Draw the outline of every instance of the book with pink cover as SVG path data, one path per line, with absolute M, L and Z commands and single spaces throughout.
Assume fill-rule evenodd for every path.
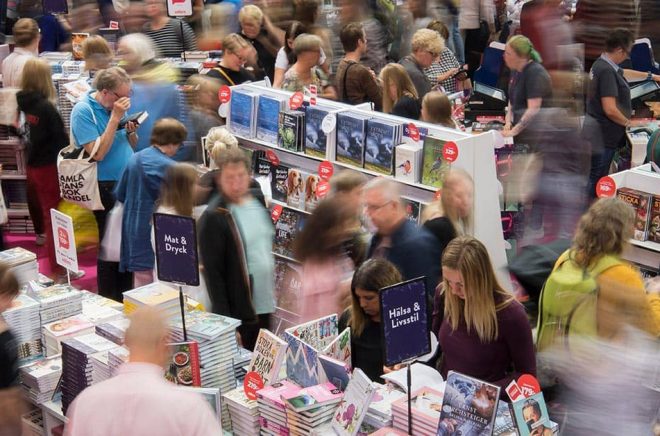
M 337 434 L 343 436 L 356 436 L 363 421 L 375 392 L 375 388 L 368 376 L 359 368 L 356 368 L 353 373 L 353 377 L 347 386 L 344 397 L 334 415 L 331 426 Z
M 436 429 L 440 416 L 443 397 L 443 392 L 438 391 L 427 387 L 422 388 L 413 392 L 411 398 L 413 421 L 418 420 L 423 425 L 428 425 Z M 400 415 L 407 419 L 407 395 L 391 403 L 393 411 L 398 411 Z
M 55 338 L 59 338 L 73 334 L 77 332 L 88 330 L 94 331 L 94 324 L 89 321 L 84 315 L 76 315 L 71 317 L 56 321 L 43 326 L 43 330 Z
M 323 406 L 331 405 L 340 402 L 343 397 L 342 391 L 328 381 L 324 383 L 302 389 L 294 395 L 281 395 L 287 406 L 297 412 L 301 412 Z
M 300 386 L 288 380 L 283 380 L 273 384 L 257 391 L 257 398 L 274 406 L 279 409 L 284 410 L 286 406 L 282 396 L 292 397 L 298 394 L 301 388 Z
M 391 427 L 384 427 L 369 435 L 372 436 L 407 436 L 407 433 L 398 430 Z

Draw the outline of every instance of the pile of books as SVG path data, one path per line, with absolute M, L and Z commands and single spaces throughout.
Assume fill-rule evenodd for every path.
M 42 410 L 39 408 L 35 408 L 21 416 L 22 424 L 22 436 L 41 436 L 46 433 L 44 433 L 44 428 Z
M 46 352 L 46 357 L 51 357 L 55 355 L 61 354 L 61 341 L 78 336 L 94 333 L 95 327 L 84 315 L 80 314 L 43 325 L 43 337 L 42 341 Z
M 8 266 L 15 276 L 20 286 L 26 285 L 29 281 L 38 279 L 38 266 L 36 254 L 21 247 L 16 247 L 4 251 L 0 251 L 0 262 Z
M 54 285 L 46 288 L 28 287 L 28 295 L 40 303 L 40 313 L 41 325 L 43 325 L 78 314 L 82 313 L 82 292 L 75 289 L 67 285 Z
M 124 308 L 123 304 L 112 299 L 104 297 L 100 295 L 87 291 L 83 290 L 82 305 L 83 303 L 83 310 L 85 310 L 85 306 L 88 304 L 96 306 L 108 307 L 120 312 L 123 312 Z
M 283 380 L 273 384 L 257 391 L 257 401 L 259 409 L 259 421 L 261 428 L 261 434 L 272 435 L 276 436 L 289 434 L 289 429 L 287 419 L 286 406 L 282 396 L 285 395 L 289 397 L 293 397 L 299 393 L 301 389 L 298 385 L 288 380 Z
M 63 369 L 61 356 L 43 359 L 22 367 L 19 370 L 19 375 L 22 387 L 28 399 L 34 404 L 43 404 L 51 399 L 56 388 Z
M 337 388 L 330 382 L 326 382 L 321 384 L 304 388 L 292 395 L 282 394 L 286 407 L 287 423 L 289 427 L 289 435 L 307 435 L 312 434 L 320 428 L 331 421 L 334 413 L 339 403 L 343 397 L 343 392 Z
M 436 434 L 442 405 L 443 393 L 427 387 L 424 387 L 412 393 L 411 398 L 412 424 L 412 434 L 423 436 L 435 436 Z M 403 432 L 408 432 L 407 395 L 392 402 L 393 427 Z
M 85 318 L 95 325 L 118 319 L 124 319 L 125 317 L 122 311 L 121 311 L 109 306 L 99 304 L 93 301 L 83 299 L 82 308 L 82 313 Z
M 24 364 L 38 358 L 43 357 L 43 352 L 41 338 L 41 326 L 39 313 L 40 309 L 39 303 L 21 292 L 14 300 L 11 307 L 4 312 L 3 316 L 15 336 L 18 347 L 18 352 L 19 364 Z
M 169 318 L 170 317 L 176 316 L 180 313 L 179 298 L 179 291 L 176 290 L 160 282 L 155 282 L 123 293 L 124 313 L 129 315 L 135 312 L 139 307 L 146 306 L 151 306 L 163 311 L 164 315 Z
M 101 336 L 119 345 L 123 345 L 126 331 L 130 323 L 130 321 L 126 318 L 122 318 L 109 321 L 96 325 L 96 333 Z
M 108 364 L 110 371 L 111 376 L 116 375 L 119 367 L 124 363 L 128 362 L 129 352 L 127 348 L 122 346 L 108 350 Z
M 391 427 L 393 422 L 392 407 L 393 402 L 407 396 L 404 392 L 389 384 L 385 385 L 377 383 L 373 383 L 376 388 L 376 391 L 368 408 L 368 410 L 365 416 L 364 422 L 376 428 Z
M 92 355 L 98 353 L 116 348 L 116 344 L 102 337 L 94 333 L 69 339 L 62 342 L 62 360 L 63 364 L 62 391 L 62 398 L 63 410 L 65 414 L 69 406 L 80 392 L 93 383 L 93 370 Z
M 228 407 L 231 418 L 232 427 L 232 431 L 234 435 L 240 436 L 244 435 L 249 436 L 258 434 L 260 426 L 259 421 L 259 412 L 257 400 L 249 400 L 246 395 L 242 386 L 230 391 L 223 395 L 225 403 Z

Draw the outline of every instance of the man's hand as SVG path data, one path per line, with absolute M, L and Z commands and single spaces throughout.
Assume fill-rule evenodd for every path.
M 113 117 L 118 121 L 122 119 L 130 107 L 130 98 L 126 97 L 119 98 L 114 104 L 111 115 Z

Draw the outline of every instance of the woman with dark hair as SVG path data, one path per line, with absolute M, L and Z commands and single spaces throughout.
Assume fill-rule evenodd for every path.
M 290 66 L 296 63 L 297 58 L 294 49 L 294 42 L 297 36 L 308 32 L 307 26 L 298 21 L 292 21 L 285 32 L 285 45 L 278 51 L 275 63 L 275 69 L 273 85 L 274 88 L 281 88 L 284 79 L 284 75 Z M 329 74 L 329 67 L 326 56 L 322 47 L 320 50 L 320 56 L 318 64 L 328 76 Z
M 380 324 L 381 320 L 379 296 L 380 289 L 402 282 L 402 275 L 393 264 L 383 258 L 375 258 L 366 261 L 358 268 L 353 277 L 351 284 L 352 303 L 343 313 L 339 322 L 340 331 L 347 327 L 351 328 L 352 367 L 361 369 L 373 381 L 377 381 L 384 372 L 381 328 Z

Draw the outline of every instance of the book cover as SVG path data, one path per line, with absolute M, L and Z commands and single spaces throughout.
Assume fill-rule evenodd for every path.
M 74 60 L 78 60 L 79 61 L 84 59 L 83 51 L 83 47 L 84 43 L 90 35 L 89 33 L 72 33 L 71 36 L 72 51 Z
M 351 369 L 351 334 L 350 327 L 346 327 L 336 338 L 335 337 L 329 345 L 322 350 L 324 355 L 343 362 Z
M 532 396 L 512 403 L 513 415 L 518 428 L 519 436 L 539 436 L 548 434 L 552 434 L 552 426 L 542 391 Z
M 284 207 L 278 220 L 275 224 L 275 233 L 273 251 L 277 254 L 291 258 L 293 258 L 293 243 L 299 231 L 303 228 L 306 218 L 306 214 L 303 212 Z
M 321 199 L 318 194 L 318 186 L 320 182 L 320 177 L 316 174 L 310 174 L 306 176 L 305 181 L 304 188 L 305 192 L 304 201 L 304 209 L 309 212 L 312 212 L 316 206 L 317 206 Z
M 634 231 L 633 238 L 640 241 L 646 241 L 648 234 L 649 212 L 652 201 L 652 195 L 641 191 L 628 188 L 619 188 L 617 191 L 617 197 L 623 201 L 631 205 L 635 211 Z
M 413 417 L 413 421 L 425 426 L 437 427 L 440 416 L 441 407 L 443 399 L 443 393 L 427 387 L 424 387 L 411 393 L 411 409 Z M 393 413 L 397 411 L 400 416 L 406 421 L 406 429 L 407 427 L 407 395 L 395 400 L 392 404 Z
M 356 367 L 352 378 L 347 387 L 342 401 L 341 401 L 332 421 L 332 427 L 337 434 L 344 436 L 353 436 L 357 434 L 363 421 L 373 397 L 375 393 L 375 388 L 367 375 L 360 369 Z
M 155 282 L 123 293 L 124 300 L 128 299 L 143 305 L 156 306 L 163 306 L 173 304 L 178 305 L 179 291 L 176 290 L 160 282 Z
M 406 215 L 409 220 L 416 224 L 420 224 L 421 210 L 421 204 L 419 201 L 404 197 L 401 197 L 401 201 L 405 210 Z
M 342 112 L 337 115 L 336 162 L 346 163 L 360 168 L 364 167 L 365 140 L 368 118 L 346 112 Z
M 284 337 L 288 345 L 286 352 L 286 368 L 287 378 L 297 383 L 303 387 L 307 387 L 317 385 L 321 381 L 319 363 L 318 359 L 319 353 L 314 347 L 288 331 L 284 331 Z
M 326 382 L 303 388 L 299 392 L 292 396 L 282 395 L 287 407 L 297 412 L 302 412 L 321 407 L 335 404 L 341 401 L 344 393 L 330 382 Z
M 256 130 L 255 119 L 255 113 L 258 96 L 251 92 L 240 90 L 233 90 L 231 97 L 230 111 L 229 128 L 234 134 L 248 138 L 253 138 Z
M 319 355 L 319 362 L 325 374 L 327 380 L 341 390 L 344 391 L 349 383 L 351 375 L 351 365 L 344 362 L 325 355 Z
M 443 149 L 445 141 L 428 135 L 424 140 L 422 162 L 421 183 L 431 187 L 441 188 L 445 177 L 450 168 L 449 163 L 443 158 Z
M 394 149 L 397 144 L 398 128 L 395 124 L 375 119 L 371 119 L 367 122 L 365 148 L 365 168 L 385 175 L 391 175 L 393 172 L 393 159 Z
M 304 137 L 304 113 L 299 111 L 281 111 L 279 116 L 278 131 L 278 146 L 284 149 L 297 152 L 301 150 L 299 147 Z
M 493 432 L 493 436 L 518 436 L 516 425 L 514 423 L 510 404 L 504 401 L 499 401 L 498 403 L 496 415 Z
M 442 404 L 442 410 L 438 427 L 437 436 L 451 435 L 458 431 L 462 434 L 467 434 L 488 436 L 492 434 L 493 430 L 500 390 L 497 386 L 453 371 L 449 371 Z
M 261 95 L 258 102 L 256 134 L 256 138 L 274 145 L 278 143 L 279 114 L 284 108 L 286 103 L 284 97 L 279 96 Z
M 286 356 L 286 351 L 287 343 L 266 329 L 260 329 L 251 360 L 249 364 L 248 371 L 256 371 L 262 378 L 264 385 L 268 385 L 276 381 L 282 364 Z
M 395 172 L 394 174 L 395 178 L 408 183 L 416 183 L 420 182 L 421 166 L 422 148 L 406 144 L 402 144 L 395 147 Z
M 165 374 L 165 378 L 173 383 L 181 385 L 201 387 L 199 352 L 197 341 L 189 341 L 188 342 L 170 343 L 168 346 L 172 352 L 170 362 Z
M 278 307 L 292 313 L 297 313 L 301 287 L 302 283 L 301 276 L 301 266 L 298 264 L 283 258 L 275 257 L 275 294 Z
M 338 335 L 338 318 L 337 314 L 332 314 L 301 324 L 297 325 L 292 328 L 285 330 L 294 336 L 299 338 L 318 350 L 322 350 L 329 346 Z
M 308 155 L 324 159 L 326 158 L 327 149 L 329 138 L 323 130 L 322 125 L 323 120 L 330 110 L 319 106 L 310 106 L 306 108 L 305 123 L 305 143 L 304 152 Z
M 300 391 L 301 387 L 294 382 L 289 380 L 281 380 L 263 388 L 257 391 L 257 395 L 259 403 L 264 402 L 280 410 L 284 410 L 285 406 L 282 396 L 293 396 Z
M 660 196 L 654 195 L 652 199 L 651 208 L 649 216 L 649 220 L 648 239 L 654 242 L 660 243 Z
M 271 174 L 271 191 L 273 200 L 283 203 L 286 203 L 287 199 L 287 181 L 290 168 L 286 165 L 280 164 L 280 165 L 272 167 Z
M 370 404 L 369 405 L 369 413 L 391 420 L 392 418 L 392 404 L 397 400 L 406 396 L 405 392 L 398 389 L 394 386 L 390 384 L 386 384 L 374 383 L 375 389 L 374 395 Z
M 287 181 L 286 183 L 287 193 L 286 203 L 290 206 L 301 210 L 305 210 L 305 182 L 308 175 L 307 173 L 297 168 L 290 168 L 288 172 Z

